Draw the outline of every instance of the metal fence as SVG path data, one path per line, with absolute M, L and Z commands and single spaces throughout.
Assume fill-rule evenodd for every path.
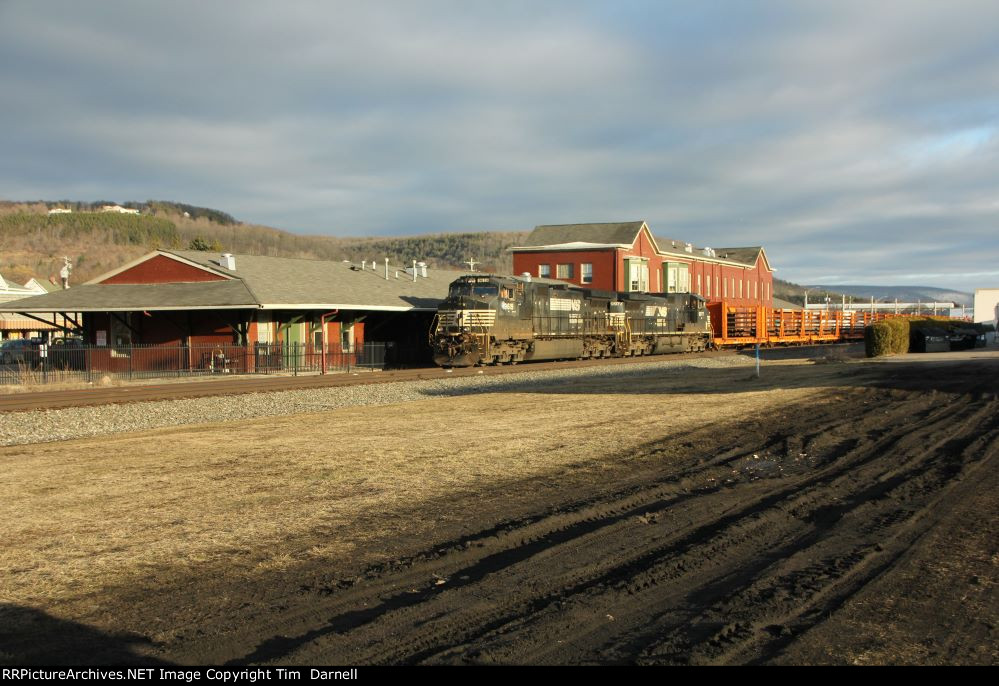
M 308 344 L 255 344 L 251 346 L 227 345 L 162 346 L 148 345 L 106 346 L 37 346 L 5 352 L 0 349 L 0 384 L 23 384 L 74 381 L 90 382 L 107 377 L 114 379 L 136 379 L 166 377 L 194 377 L 218 375 L 334 373 L 385 368 L 387 343 L 381 342 L 368 342 L 348 350 L 336 344 L 324 349 Z

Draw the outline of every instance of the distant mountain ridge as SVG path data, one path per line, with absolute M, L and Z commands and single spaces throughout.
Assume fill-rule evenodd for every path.
M 528 232 L 489 232 L 439 233 L 402 237 L 342 237 L 305 235 L 240 221 L 222 211 L 169 201 L 115 202 L 44 201 L 18 202 L 0 200 L 0 273 L 19 284 L 34 276 L 42 280 L 58 275 L 66 255 L 73 264 L 72 284 L 82 283 L 154 249 L 204 249 L 256 255 L 353 262 L 374 261 L 381 265 L 387 257 L 393 267 L 409 266 L 414 260 L 427 262 L 431 268 L 465 269 L 469 260 L 474 259 L 478 270 L 508 274 L 512 269 L 512 257 L 506 248 L 523 242 Z M 138 210 L 137 215 L 100 211 L 104 204 Z M 72 210 L 66 213 L 48 214 L 53 209 Z
M 382 264 L 387 257 L 393 267 L 408 266 L 415 260 L 427 262 L 431 268 L 465 269 L 470 258 L 475 260 L 479 271 L 506 274 L 512 273 L 512 255 L 507 248 L 524 243 L 529 231 L 440 233 L 401 237 L 342 237 L 305 235 L 240 221 L 224 211 L 176 202 L 158 200 L 119 202 L 44 201 L 18 202 L 0 200 L 0 274 L 21 283 L 34 276 L 42 280 L 57 277 L 65 255 L 73 262 L 72 284 L 82 283 L 155 249 L 206 249 L 216 252 L 356 262 L 367 261 Z M 801 305 L 807 288 L 809 300 L 839 300 L 847 287 L 802 286 L 775 278 L 773 296 Z M 924 288 L 922 300 L 948 301 L 949 290 Z M 138 214 L 103 213 L 99 210 L 107 204 L 138 210 Z M 72 210 L 68 213 L 48 214 L 53 209 Z M 863 289 L 861 297 L 869 300 L 871 292 Z M 970 302 L 972 294 L 959 293 Z
M 952 302 L 959 306 L 973 306 L 974 295 L 970 293 L 943 288 L 919 286 L 878 286 L 856 285 L 808 285 L 809 289 L 836 291 L 853 297 L 857 300 L 869 301 L 873 296 L 877 301 L 891 302 L 897 299 L 900 302 Z

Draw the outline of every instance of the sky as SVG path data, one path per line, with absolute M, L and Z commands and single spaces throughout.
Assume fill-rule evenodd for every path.
M 170 200 L 222 210 L 244 220 L 307 234 L 393 236 L 443 232 L 526 231 L 538 224 L 646 220 L 656 234 L 708 247 L 764 245 L 778 277 L 801 283 L 935 286 L 965 290 L 999 286 L 999 1 L 651 2 L 322 1 L 173 2 L 0 0 L 0 198 L 10 200 Z

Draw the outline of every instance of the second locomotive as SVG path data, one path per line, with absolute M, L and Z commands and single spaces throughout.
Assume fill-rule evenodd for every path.
M 624 356 L 699 351 L 708 347 L 713 336 L 704 298 L 688 293 L 655 294 L 641 293 L 619 293 L 583 288 L 544 278 L 471 275 L 459 278 L 450 285 L 448 297 L 440 306 L 430 331 L 430 341 L 436 364 L 447 367 L 518 362 L 522 361 Z

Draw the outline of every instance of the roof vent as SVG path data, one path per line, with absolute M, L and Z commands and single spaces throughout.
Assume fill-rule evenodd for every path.
M 427 278 L 428 274 L 428 268 L 426 262 L 418 262 L 414 259 L 412 265 L 414 266 L 405 268 L 405 273 L 412 275 L 414 282 L 419 277 Z
M 684 249 L 686 253 L 692 253 L 693 251 L 693 245 L 689 242 L 685 244 L 685 248 Z
M 222 253 L 219 264 L 223 267 L 234 272 L 236 268 L 236 264 L 235 257 L 231 253 Z
M 530 272 L 522 272 L 521 276 L 523 280 L 529 283 L 532 281 L 532 276 Z

